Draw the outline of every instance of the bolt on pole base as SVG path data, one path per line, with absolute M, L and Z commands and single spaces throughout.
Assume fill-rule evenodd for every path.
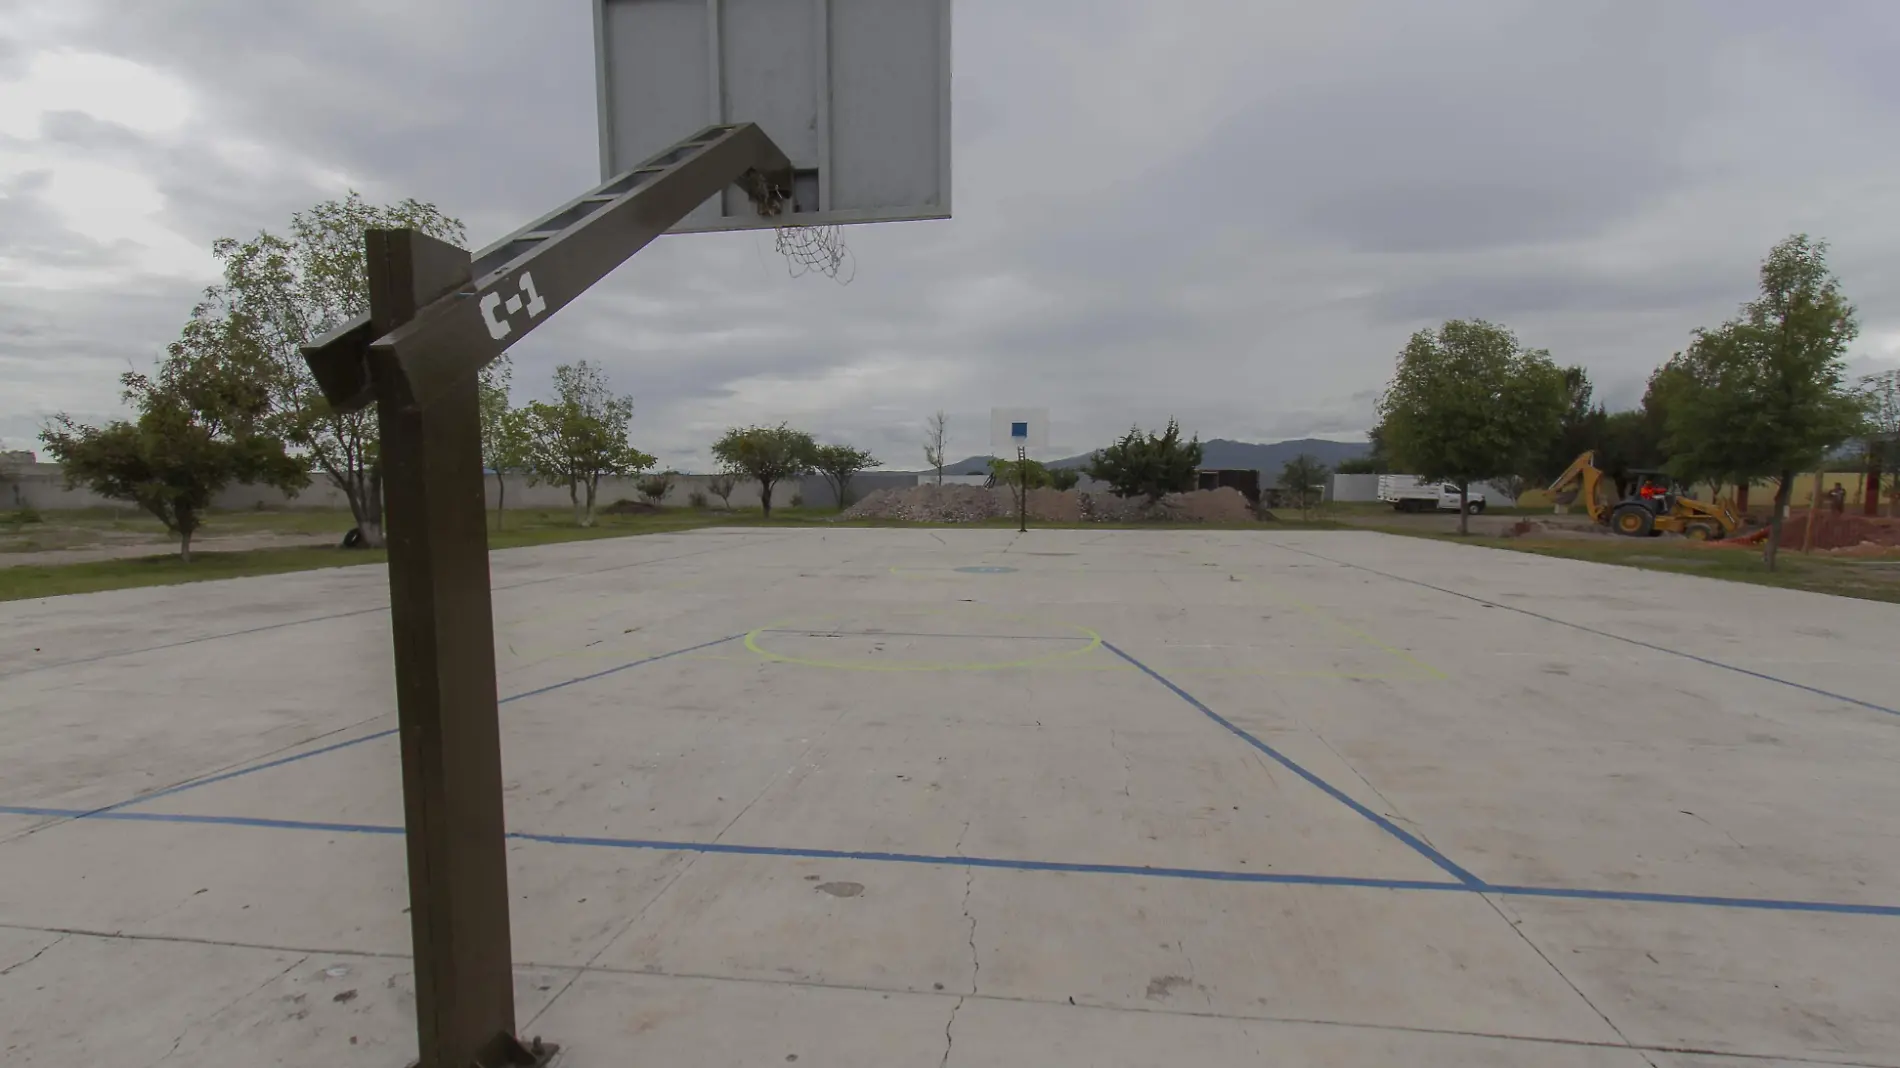
M 469 1068 L 547 1068 L 552 1064 L 560 1049 L 560 1045 L 553 1043 L 544 1043 L 538 1036 L 531 1039 L 525 1045 L 514 1036 L 505 1034 L 497 1037 L 489 1050 L 485 1051 L 469 1064 Z M 408 1068 L 418 1068 L 419 1062 L 411 1062 Z

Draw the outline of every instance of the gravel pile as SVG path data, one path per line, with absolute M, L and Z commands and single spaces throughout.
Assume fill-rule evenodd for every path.
M 1113 495 L 1044 489 L 1031 490 L 1027 503 L 1030 521 L 1062 523 L 1087 522 L 1251 522 L 1256 516 L 1243 494 L 1231 488 L 1168 495 L 1152 505 L 1143 498 L 1120 498 Z M 845 519 L 872 519 L 923 522 L 962 523 L 1015 516 L 1014 496 L 1007 490 L 970 486 L 925 484 L 911 488 L 874 490 L 843 513 Z

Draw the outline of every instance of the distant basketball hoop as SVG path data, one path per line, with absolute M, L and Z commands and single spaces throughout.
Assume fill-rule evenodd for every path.
M 1019 532 L 1026 532 L 1028 465 L 1031 450 L 1047 450 L 1048 414 L 1045 408 L 997 408 L 992 410 L 992 426 L 991 430 L 993 457 L 998 453 L 1006 456 L 1014 452 L 1019 482 L 1017 489 L 1019 521 Z

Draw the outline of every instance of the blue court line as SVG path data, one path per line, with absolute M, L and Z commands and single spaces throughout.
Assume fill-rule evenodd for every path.
M 190 781 L 82 813 L 81 817 L 111 813 L 131 805 L 146 803 L 160 798 L 290 764 L 397 734 L 399 728 L 390 728 L 367 735 L 304 752 Z M 504 705 L 655 662 L 695 652 L 739 639 L 744 635 L 732 635 L 723 638 L 625 663 L 606 669 L 500 699 L 497 705 Z
M 1638 639 L 1572 622 L 1519 607 L 1498 602 L 1363 565 L 1332 559 L 1307 550 L 1281 545 L 1279 547 L 1344 567 L 1355 569 L 1453 596 L 1493 608 L 1498 608 L 1580 631 L 1796 689 L 1892 716 L 1900 717 L 1900 710 L 1857 698 Z
M 1210 719 L 1402 842 L 1466 886 L 1479 886 L 1482 882 L 1475 875 L 1455 863 L 1424 841 L 1351 797 L 1258 738 L 1217 713 L 1178 685 L 1112 643 L 1104 641 L 1103 647 L 1161 684 Z
M 813 637 L 900 637 L 963 639 L 987 639 L 1021 641 L 1093 641 L 1093 635 L 1028 635 L 922 632 L 864 631 L 843 631 L 820 628 L 764 628 L 759 633 L 803 635 Z
M 1698 906 L 1750 910 L 1871 916 L 1900 918 L 1900 905 L 1875 905 L 1805 900 L 1689 895 L 1644 892 L 1284 873 L 1025 860 L 971 856 L 777 847 L 724 843 L 510 832 L 509 839 L 560 846 L 888 863 L 1046 873 L 1101 874 L 1226 883 L 1342 887 L 1404 891 L 1429 891 L 1571 900 Z M 79 810 L 0 805 L 0 814 L 74 818 L 91 815 L 108 820 L 393 836 L 405 833 L 401 826 L 288 820 L 254 817 L 128 812 L 87 813 Z

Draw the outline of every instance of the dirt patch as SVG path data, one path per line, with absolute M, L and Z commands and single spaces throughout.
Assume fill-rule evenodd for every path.
M 1806 544 L 1810 521 L 1814 524 L 1814 548 L 1826 550 L 1858 549 L 1862 546 L 1872 546 L 1877 551 L 1884 548 L 1900 547 L 1900 519 L 1822 512 L 1817 515 L 1808 511 L 1793 512 L 1783 524 L 1782 548 L 1799 548 Z
M 1112 495 L 1042 488 L 1030 491 L 1026 507 L 1031 521 L 1060 523 L 1116 522 L 1244 523 L 1255 520 L 1253 511 L 1243 494 L 1231 488 L 1168 495 L 1152 505 L 1144 498 L 1122 498 Z M 968 486 L 920 485 L 912 488 L 875 490 L 843 513 L 843 518 L 955 523 L 973 522 L 1015 516 L 1014 498 L 1007 490 Z

